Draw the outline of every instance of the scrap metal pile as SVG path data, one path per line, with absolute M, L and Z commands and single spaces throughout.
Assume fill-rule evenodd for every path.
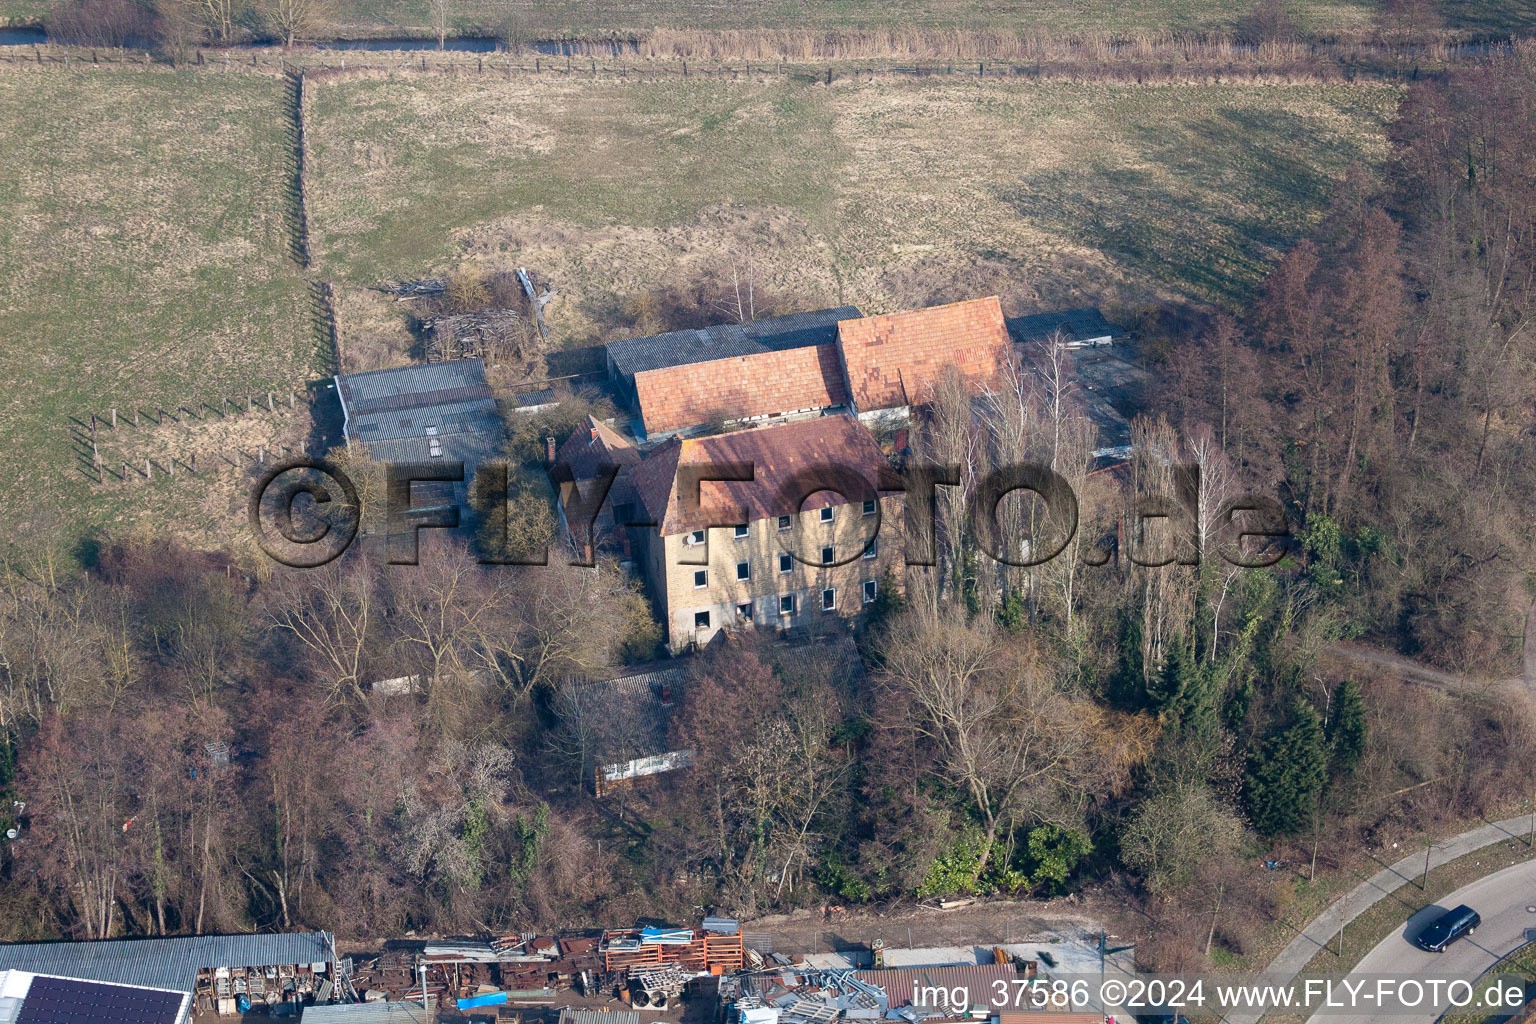
M 733 1024 L 829 1024 L 840 1019 L 860 1020 L 904 1019 L 914 1024 L 930 1016 L 919 1007 L 905 1007 L 898 1011 L 889 1010 L 889 997 L 884 987 L 859 980 L 851 970 L 817 971 L 794 970 L 749 976 L 742 979 L 740 994 L 734 1003 Z
M 529 933 L 483 940 L 453 940 L 428 943 L 417 956 L 401 951 L 387 953 L 358 967 L 356 981 L 359 990 L 369 990 L 372 999 L 420 998 L 424 987 L 427 997 L 437 1003 L 470 999 L 492 993 L 503 993 L 508 1005 L 554 1005 L 558 988 L 580 985 L 590 989 L 601 965 L 597 952 L 599 940 L 596 936 L 555 938 Z

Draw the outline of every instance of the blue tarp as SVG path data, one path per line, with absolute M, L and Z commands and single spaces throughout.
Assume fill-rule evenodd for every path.
M 463 1010 L 491 1006 L 503 1005 L 507 1003 L 508 997 L 507 992 L 498 992 L 494 993 L 465 999 L 457 999 L 457 1008 Z
M 641 942 L 647 944 L 687 944 L 693 941 L 693 933 L 691 929 L 681 928 L 662 928 L 648 927 L 641 930 Z

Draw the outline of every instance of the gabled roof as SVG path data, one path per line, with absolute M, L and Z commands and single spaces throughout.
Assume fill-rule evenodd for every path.
M 628 472 L 641 463 L 640 453 L 630 441 L 590 414 L 584 426 L 578 428 L 557 451 L 555 470 L 560 499 L 572 529 L 597 517 L 604 507 L 617 510 L 621 505 L 633 505 L 637 499 Z M 617 466 L 617 473 L 599 505 L 595 485 L 587 487 L 602 472 Z M 562 470 L 570 471 L 569 481 L 563 476 Z
M 1103 338 L 1112 338 L 1121 334 L 1121 330 L 1108 322 L 1096 306 L 1040 313 L 1006 319 L 1007 330 L 1015 342 L 1024 343 L 1047 340 L 1058 331 L 1065 336 L 1064 340 L 1082 342 Z
M 1009 338 L 998 297 L 989 297 L 898 313 L 843 321 L 837 326 L 852 399 L 860 412 L 925 403 L 931 396 L 931 389 L 946 365 L 953 363 L 966 378 L 975 381 L 994 379 L 1009 358 Z
M 855 306 L 840 307 L 761 319 L 742 324 L 724 324 L 697 330 L 678 331 L 611 342 L 607 347 L 609 359 L 622 375 L 630 377 L 637 373 L 660 368 L 832 342 L 836 339 L 838 322 L 861 315 Z
M 634 380 L 636 397 L 648 436 L 685 429 L 715 419 L 733 422 L 788 415 L 818 414 L 848 404 L 840 357 L 835 344 L 818 344 L 791 349 L 736 356 L 636 373 Z
M 747 522 L 860 500 L 857 496 L 819 490 L 808 497 L 799 508 L 786 503 L 780 492 L 803 474 L 814 474 L 831 486 L 837 479 L 826 475 L 827 466 L 855 472 L 881 493 L 893 490 L 885 461 L 869 431 L 851 416 L 840 414 L 706 437 L 672 440 L 654 449 L 628 476 L 642 505 L 663 536 L 688 532 L 706 525 L 713 510 L 744 509 Z M 703 483 L 700 508 L 685 507 L 677 482 L 679 467 L 744 464 L 753 466 L 753 480 Z
M 597 418 L 589 415 L 584 423 L 558 449 L 556 462 L 569 468 L 575 480 L 584 481 L 594 478 L 601 467 L 618 465 L 621 470 L 638 464 L 642 458 L 632 442 Z

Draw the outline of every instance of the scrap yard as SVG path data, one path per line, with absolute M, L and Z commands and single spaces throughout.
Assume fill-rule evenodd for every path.
M 1075 939 L 974 947 L 889 948 L 878 938 L 866 950 L 792 955 L 772 951 L 772 935 L 746 932 L 733 918 L 708 917 L 697 927 L 649 926 L 560 935 L 526 934 L 485 939 L 432 940 L 342 961 L 341 969 L 365 1004 L 424 1006 L 442 1020 L 539 1024 L 633 1024 L 684 1021 L 715 1024 L 835 1024 L 840 1021 L 887 1021 L 909 1024 L 992 1019 L 991 994 L 999 983 L 1011 988 L 1051 978 L 1054 969 L 1078 972 L 1101 969 L 1097 948 Z M 1110 961 L 1114 970 L 1124 970 L 1129 960 Z

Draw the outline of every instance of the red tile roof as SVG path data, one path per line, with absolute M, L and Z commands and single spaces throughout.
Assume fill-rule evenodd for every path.
M 640 372 L 635 375 L 635 390 L 647 433 L 653 434 L 678 430 L 714 419 L 739 419 L 807 410 L 819 410 L 848 403 L 836 345 L 826 344 L 749 354 Z
M 993 380 L 1009 359 L 1009 337 L 997 296 L 898 313 L 839 322 L 839 339 L 853 401 L 860 412 L 922 403 L 928 400 L 945 364 L 954 364 L 966 378 L 979 382 Z
M 816 491 L 797 509 L 780 492 L 804 474 L 831 487 L 838 480 L 827 471 L 827 466 L 853 472 L 883 493 L 894 489 L 890 469 L 869 432 L 853 417 L 840 414 L 701 438 L 673 439 L 653 450 L 628 476 L 642 504 L 663 536 L 689 532 L 734 509 L 744 510 L 746 522 L 860 500 L 864 495 Z M 677 481 L 678 469 L 748 462 L 754 468 L 752 481 L 702 483 L 699 508 L 685 506 Z
M 575 480 L 589 480 L 597 474 L 599 467 L 617 465 L 623 470 L 640 462 L 640 454 L 631 442 L 601 421 L 589 415 L 585 424 L 574 431 L 557 452 L 556 463 L 569 467 Z

